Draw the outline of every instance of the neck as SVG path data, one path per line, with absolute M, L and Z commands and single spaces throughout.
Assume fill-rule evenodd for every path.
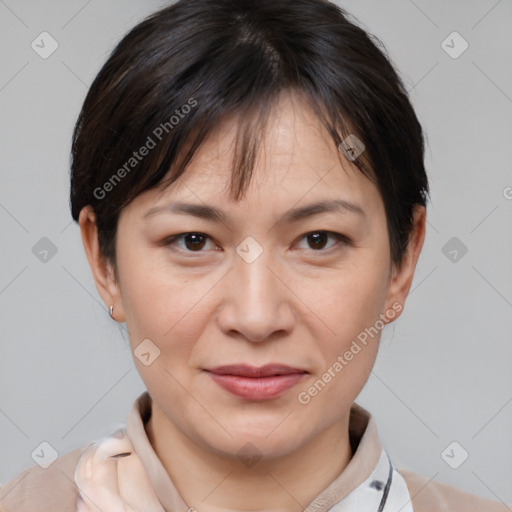
M 244 467 L 235 456 L 231 457 L 204 449 L 176 427 L 153 402 L 151 419 L 145 424 L 148 438 L 179 493 L 188 505 L 201 512 L 215 512 L 261 510 L 276 512 L 303 510 L 319 494 L 345 469 L 352 456 L 348 426 L 349 414 L 292 453 L 273 459 L 262 459 L 250 467 Z

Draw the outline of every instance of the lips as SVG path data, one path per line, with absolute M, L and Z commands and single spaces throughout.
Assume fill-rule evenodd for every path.
M 306 373 L 306 371 L 302 369 L 290 367 L 285 365 L 271 363 L 260 367 L 255 367 L 241 364 L 220 366 L 209 370 L 212 373 L 218 375 L 233 375 L 243 377 L 262 377 L 286 375 L 302 373 Z
M 260 367 L 256 367 L 243 364 L 227 365 L 221 366 L 206 370 L 210 377 L 220 386 L 225 390 L 238 397 L 248 400 L 267 400 L 276 398 L 298 383 L 308 373 L 305 369 L 291 367 L 279 364 L 272 363 Z

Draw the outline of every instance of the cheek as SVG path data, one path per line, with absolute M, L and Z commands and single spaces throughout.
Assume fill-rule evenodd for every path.
M 133 349 L 142 339 L 149 338 L 162 349 L 170 349 L 174 359 L 190 351 L 203 328 L 207 313 L 205 309 L 207 305 L 206 295 L 218 280 L 217 273 L 211 275 L 195 276 L 192 272 L 170 265 L 160 253 L 158 258 L 151 257 L 151 252 L 133 251 L 124 253 L 126 257 L 120 258 L 119 268 L 122 279 L 122 300 Z
M 348 407 L 361 391 L 369 376 L 377 355 L 380 337 L 384 325 L 380 319 L 385 303 L 387 285 L 385 265 L 362 257 L 358 262 L 345 271 L 337 273 L 335 280 L 326 281 L 322 287 L 320 281 L 312 281 L 309 286 L 308 303 L 314 305 L 314 310 L 330 330 L 323 329 L 323 335 L 314 335 L 315 343 L 314 349 L 320 354 L 314 377 L 301 390 L 304 394 L 300 396 L 311 406 L 310 411 L 328 415 L 327 421 L 338 413 L 332 409 L 328 414 L 320 411 L 330 410 L 328 404 L 336 403 Z
M 384 325 L 380 318 L 385 303 L 386 279 L 382 267 L 354 266 L 350 272 L 340 273 L 334 286 L 332 281 L 322 288 L 319 282 L 310 282 L 308 299 L 314 310 L 329 329 L 323 329 L 323 335 L 314 335 L 315 343 L 314 349 L 322 356 L 317 359 L 314 375 L 299 390 L 298 401 L 312 414 L 319 414 L 327 424 L 339 416 L 339 411 L 348 409 L 366 383 L 377 356 L 380 337 Z M 334 403 L 338 404 L 337 409 L 330 406 Z
M 293 286 L 295 290 L 302 290 L 298 294 L 304 298 L 304 302 L 320 319 L 336 344 L 342 339 L 346 341 L 352 336 L 356 336 L 360 331 L 375 323 L 384 308 L 388 285 L 385 268 L 380 262 L 372 262 L 368 257 L 368 264 L 366 264 L 364 256 L 358 262 L 336 272 L 304 281 L 299 278 Z

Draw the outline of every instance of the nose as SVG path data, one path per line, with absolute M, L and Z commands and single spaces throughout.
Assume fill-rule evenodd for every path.
M 290 289 L 286 286 L 283 272 L 269 256 L 266 250 L 255 261 L 247 262 L 241 257 L 236 256 L 234 266 L 224 279 L 223 303 L 219 313 L 218 320 L 220 328 L 227 334 L 231 336 L 237 336 L 252 342 L 263 342 L 281 336 L 289 335 L 293 328 L 295 321 L 292 304 L 294 295 Z

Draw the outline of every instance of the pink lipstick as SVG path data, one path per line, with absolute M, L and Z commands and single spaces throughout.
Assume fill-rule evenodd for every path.
M 275 363 L 271 363 L 260 367 L 255 367 L 242 364 L 227 365 L 217 367 L 207 370 L 212 379 L 224 389 L 236 396 L 249 400 L 267 400 L 275 398 L 281 395 L 300 381 L 308 372 L 302 369 L 287 366 Z

